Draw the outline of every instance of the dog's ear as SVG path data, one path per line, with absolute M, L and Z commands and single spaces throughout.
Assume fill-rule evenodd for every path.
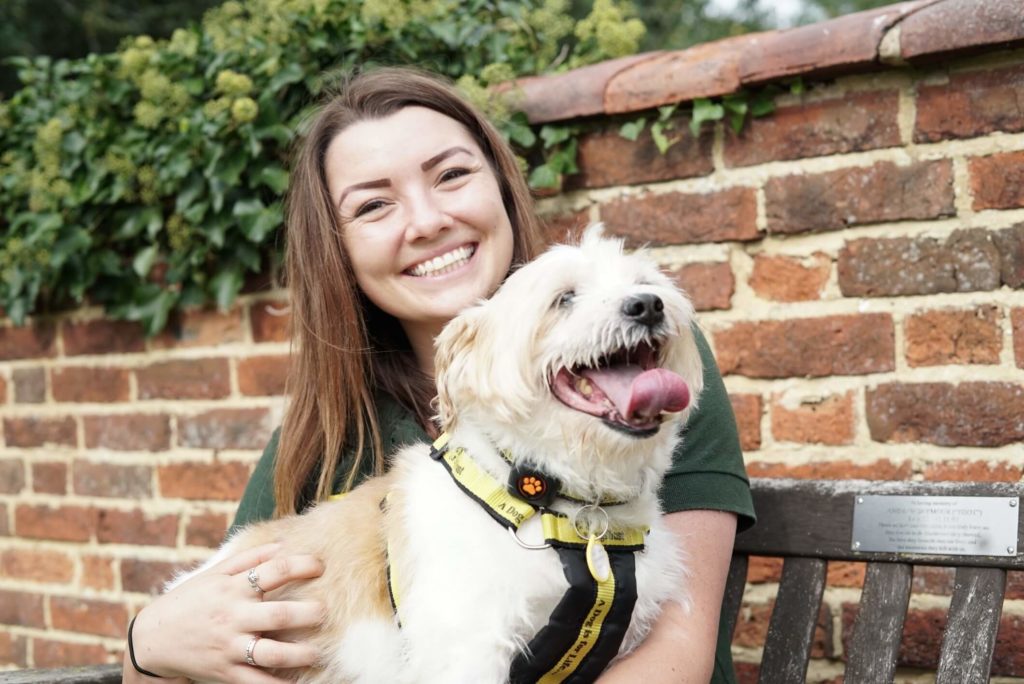
M 464 387 L 468 366 L 472 364 L 470 351 L 477 338 L 482 314 L 480 308 L 476 306 L 465 310 L 447 324 L 435 340 L 435 373 L 437 388 L 437 411 L 442 430 L 447 431 L 454 428 L 456 417 L 456 407 L 458 403 L 457 388 Z M 464 378 L 461 383 L 458 378 Z

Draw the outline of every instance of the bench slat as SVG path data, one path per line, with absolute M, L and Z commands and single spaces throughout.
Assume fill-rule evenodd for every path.
M 827 563 L 823 560 L 812 558 L 787 558 L 784 562 L 781 580 L 774 608 L 770 619 L 758 682 L 774 684 L 801 683 L 805 682 L 813 637 L 818 618 L 825 584 Z
M 845 684 L 877 684 L 894 681 L 903 626 L 911 592 L 912 565 L 898 563 L 870 563 L 867 568 L 860 606 L 853 628 L 845 674 Z
M 748 566 L 748 557 L 743 555 L 734 555 L 730 565 L 720 618 L 724 631 L 731 636 L 734 632 L 745 589 Z
M 999 625 L 1006 583 L 1006 571 L 996 568 L 981 568 L 961 567 L 956 570 L 954 589 L 940 655 L 940 662 L 936 680 L 937 684 L 967 684 L 988 682 L 997 632 Z
M 1024 553 L 1006 557 L 980 556 L 936 556 L 923 554 L 862 552 L 851 550 L 854 498 L 859 494 L 903 495 L 986 496 L 1024 497 L 1024 485 L 1013 483 L 971 483 L 885 482 L 857 480 L 826 481 L 755 478 L 750 481 L 759 522 L 749 530 L 737 535 L 734 552 L 758 556 L 799 556 L 838 560 L 865 561 L 899 561 L 942 566 L 976 566 L 1024 569 Z M 1018 506 L 1018 548 L 1024 548 L 1024 506 Z
M 0 680 L 5 684 L 119 684 L 122 680 L 122 668 L 119 664 L 50 669 L 35 669 L 0 673 Z

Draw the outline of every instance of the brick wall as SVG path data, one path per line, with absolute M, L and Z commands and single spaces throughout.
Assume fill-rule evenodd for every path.
M 588 116 L 580 151 L 580 172 L 563 194 L 539 202 L 554 236 L 594 219 L 653 253 L 692 296 L 717 356 L 737 414 L 750 475 L 768 477 L 1021 481 L 1024 470 L 1024 120 L 1024 53 L 1017 1 L 986 0 L 990 16 L 977 17 L 973 0 L 922 0 L 794 31 L 744 37 L 686 51 L 639 56 L 522 85 L 533 121 Z M 287 347 L 281 290 L 266 288 L 246 294 L 231 313 L 199 312 L 176 321 L 173 332 L 147 341 L 134 325 L 110 322 L 93 309 L 37 321 L 27 328 L 0 327 L 0 667 L 119 661 L 125 623 L 174 568 L 202 558 L 219 542 L 259 450 L 280 418 Z M 693 138 L 681 122 L 678 142 L 662 156 L 645 134 L 634 144 L 617 136 L 618 125 L 648 107 L 725 92 L 803 73 L 807 91 L 778 98 L 776 114 L 755 121 L 738 137 L 720 124 Z M 953 579 L 941 570 L 923 570 L 916 576 L 902 657 L 908 673 L 934 668 Z M 856 564 L 832 565 L 810 681 L 841 681 L 843 646 L 865 568 Z M 742 678 L 752 682 L 782 563 L 767 558 L 751 563 L 749 595 L 733 643 Z M 1011 681 L 1024 677 L 1024 577 L 1011 572 L 994 673 Z

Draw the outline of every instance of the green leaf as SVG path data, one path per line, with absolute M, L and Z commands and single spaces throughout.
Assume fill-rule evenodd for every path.
M 674 113 L 678 107 L 678 103 L 675 104 L 658 107 L 658 120 L 663 122 L 668 120 Z
M 269 82 L 267 87 L 271 92 L 275 93 L 284 86 L 301 81 L 306 74 L 299 63 L 291 62 L 275 74 Z
M 210 286 L 215 302 L 222 311 L 228 310 L 237 296 L 243 284 L 243 278 L 242 269 L 237 266 L 228 266 L 220 271 L 211 279 Z
M 549 148 L 570 138 L 572 134 L 570 127 L 553 125 L 543 125 L 540 131 L 540 136 L 544 142 L 544 149 Z
M 695 137 L 700 135 L 701 124 L 706 121 L 720 121 L 724 116 L 725 112 L 724 108 L 721 104 L 713 103 L 710 99 L 704 98 L 699 98 L 693 101 L 693 111 L 690 125 L 690 129 Z
M 154 263 L 158 255 L 159 247 L 156 243 L 138 252 L 133 260 L 133 269 L 140 278 L 146 278 L 151 270 Z
M 558 188 L 560 181 L 560 176 L 552 167 L 547 164 L 543 164 L 535 168 L 531 173 L 528 180 L 530 187 L 541 189 L 554 188 Z
M 664 155 L 672 144 L 663 132 L 663 122 L 657 121 L 651 126 L 651 136 L 660 153 Z
M 636 141 L 644 129 L 646 124 L 646 119 L 642 117 L 634 121 L 623 124 L 620 128 L 619 133 L 621 137 L 631 141 Z
M 277 165 L 272 165 L 263 167 L 256 176 L 257 181 L 265 185 L 277 194 L 282 194 L 287 190 L 288 186 L 289 174 L 285 169 Z

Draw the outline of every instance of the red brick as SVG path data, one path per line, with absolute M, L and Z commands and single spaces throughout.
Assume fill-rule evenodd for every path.
M 870 167 L 844 169 L 818 174 L 794 175 L 770 179 L 765 187 L 766 207 L 769 234 L 784 234 L 837 230 L 852 226 L 903 220 L 940 218 L 955 214 L 952 164 L 947 159 L 899 166 L 891 162 L 879 162 Z
M 210 548 L 217 548 L 223 540 L 230 523 L 229 517 L 223 513 L 194 514 L 190 516 L 185 528 L 185 545 L 190 546 L 200 546 Z
M 225 313 L 215 309 L 196 309 L 182 312 L 170 318 L 167 330 L 152 339 L 151 345 L 154 349 L 209 347 L 244 342 L 245 338 L 241 309 L 237 307 Z
M 171 432 L 169 416 L 160 414 L 129 414 L 119 415 L 84 416 L 85 443 L 87 448 L 100 448 L 125 451 L 163 451 L 169 449 Z
M 884 481 L 909 479 L 913 474 L 913 464 L 908 461 L 894 462 L 886 460 L 856 462 L 844 459 L 835 461 L 817 461 L 801 464 L 777 463 L 754 461 L 747 464 L 748 476 L 758 477 L 808 479 L 832 479 L 836 480 L 851 479 L 879 480 Z
M 28 627 L 46 628 L 44 612 L 44 596 L 20 590 L 15 591 L 0 590 L 0 624 Z
M 6 378 L 0 375 L 0 405 L 6 404 L 8 401 L 8 382 Z
M 230 376 L 229 363 L 226 358 L 176 360 L 157 363 L 136 370 L 139 399 L 211 399 L 227 397 L 230 393 Z
M 1018 483 L 1024 476 L 1024 465 L 1004 462 L 986 461 L 958 461 L 950 460 L 937 463 L 929 463 L 924 467 L 923 475 L 926 480 L 943 481 L 988 482 L 1003 482 Z
M 760 254 L 754 257 L 753 271 L 750 280 L 751 287 L 759 297 L 772 301 L 790 302 L 819 300 L 831 274 L 832 259 L 829 255 L 818 252 L 809 257 L 797 257 L 782 255 Z
M 10 523 L 10 506 L 5 502 L 0 502 L 0 537 L 6 537 L 11 536 Z
M 105 590 L 111 590 L 115 588 L 115 582 L 114 559 L 100 556 L 84 555 L 81 559 L 82 572 L 80 582 L 81 586 L 92 589 Z
M 734 659 L 734 666 L 737 679 L 737 684 L 757 684 L 760 680 L 760 664 L 753 662 L 749 663 Z
M 76 367 L 55 368 L 52 372 L 51 381 L 54 400 L 60 402 L 125 402 L 129 400 L 129 371 L 122 368 Z
M 115 658 L 100 644 L 90 644 L 32 637 L 32 643 L 33 661 L 36 668 L 57 668 L 105 664 L 113 662 Z
M 892 371 L 894 367 L 894 326 L 889 314 L 864 314 L 781 321 L 740 322 L 714 333 L 714 346 L 722 375 L 736 374 L 759 378 L 820 377 L 835 375 L 856 375 Z
M 732 642 L 738 646 L 754 648 L 763 646 L 767 632 L 774 603 L 768 604 L 751 605 L 740 611 Z M 832 651 L 831 638 L 832 629 L 831 620 L 827 606 L 822 605 L 812 641 L 811 656 L 819 658 L 830 655 Z
M 143 327 L 138 323 L 125 321 L 94 320 L 77 323 L 65 323 L 63 328 L 64 354 L 70 356 L 96 354 L 142 352 L 146 348 Z
M 17 359 L 50 358 L 56 356 L 56 326 L 51 322 L 37 322 L 21 327 L 0 327 L 0 361 Z
M 674 192 L 625 197 L 600 205 L 600 215 L 610 234 L 625 237 L 629 246 L 648 245 L 663 245 L 756 240 L 762 237 L 756 226 L 757 206 L 755 191 L 750 188 L 734 188 L 706 194 L 690 194 Z
M 994 305 L 984 305 L 972 310 L 942 310 L 930 311 L 908 317 L 905 322 L 906 355 L 908 364 L 913 367 L 955 364 L 999 364 L 1002 347 L 1001 315 L 998 307 Z
M 904 624 L 898 660 L 899 664 L 906 667 L 916 667 L 934 670 L 937 666 L 942 637 L 946 623 L 946 614 L 944 610 L 920 610 L 910 609 L 907 614 Z
M 63 541 L 86 542 L 91 539 L 96 519 L 95 511 L 85 507 L 68 505 L 57 507 L 20 504 L 15 508 L 15 533 L 20 537 Z
M 927 7 L 917 7 L 900 22 L 900 54 L 903 59 L 909 61 L 919 58 L 934 60 L 938 55 L 947 56 L 980 50 L 992 51 L 998 44 L 1018 42 L 1024 37 L 1024 25 L 1019 20 L 1019 3 L 1015 0 L 987 0 L 981 4 L 973 0 L 947 0 L 939 3 L 925 3 Z
M 141 465 L 121 465 L 83 460 L 74 460 L 72 467 L 73 486 L 75 493 L 90 496 L 140 499 L 152 496 L 152 467 Z
M 60 462 L 36 462 L 31 465 L 32 473 L 32 488 L 34 492 L 63 495 L 67 493 L 67 464 Z
M 250 475 L 249 465 L 237 462 L 216 462 L 214 463 L 184 463 L 159 467 L 158 474 L 161 494 L 168 498 L 182 498 L 186 499 L 236 501 L 241 497 Z
M 839 287 L 845 297 L 883 297 L 994 290 L 1001 286 L 1001 269 L 1003 257 L 991 234 L 981 229 L 956 231 L 945 241 L 925 237 L 881 239 L 860 239 L 847 242 L 839 255 L 837 268 Z
M 1005 598 L 1015 600 L 1024 599 L 1024 571 L 1009 571 L 1007 574 L 1007 581 Z
M 267 409 L 254 408 L 252 409 L 216 409 L 192 416 L 183 416 L 178 419 L 180 445 L 187 447 L 221 449 L 262 449 L 269 439 L 273 429 L 272 419 Z
M 160 594 L 163 590 L 165 583 L 171 580 L 177 572 L 186 569 L 182 564 L 156 561 L 149 561 L 127 558 L 121 562 L 121 581 L 124 592 L 142 593 L 153 595 Z
M 19 494 L 25 487 L 25 463 L 20 459 L 4 457 L 0 462 L 0 494 Z
M 927 594 L 941 596 L 952 596 L 955 582 L 955 569 L 951 568 L 919 565 L 914 565 L 913 570 L 911 590 L 917 594 Z
M 1011 322 L 1013 333 L 1013 345 L 1016 364 L 1019 368 L 1024 368 L 1024 308 L 1020 308 L 1011 310 Z
M 1024 152 L 1012 152 L 971 159 L 969 165 L 974 210 L 979 211 L 989 209 L 1008 209 L 1024 207 Z
M 829 561 L 827 565 L 827 585 L 833 587 L 856 588 L 862 588 L 864 583 L 866 571 L 866 563 L 842 561 Z
M 917 114 L 914 136 L 915 142 L 933 142 L 946 139 L 979 137 L 996 131 L 1015 132 L 1024 131 L 1024 112 L 1019 105 L 1020 92 L 1024 86 L 1024 65 L 1017 64 L 1007 68 L 982 70 L 950 75 L 948 84 L 918 87 Z
M 1002 284 L 1013 289 L 1024 289 L 1024 222 L 1012 227 L 997 231 L 990 235 L 1000 257 L 1000 275 Z
M 771 161 L 789 160 L 831 155 L 896 146 L 900 144 L 898 120 L 899 96 L 897 92 L 865 92 L 849 94 L 842 98 L 777 108 L 769 117 L 751 119 L 738 136 L 728 129 L 725 142 L 725 161 L 729 167 L 743 167 Z
M 854 419 L 853 394 L 849 392 L 843 395 L 834 395 L 825 397 L 803 398 L 795 406 L 789 407 L 790 402 L 786 396 L 778 394 L 773 396 L 771 413 L 772 434 L 776 440 L 782 442 L 812 443 L 836 446 L 852 444 L 854 436 Z
M 89 634 L 119 638 L 125 636 L 128 619 L 127 609 L 123 604 L 106 601 L 68 597 L 54 596 L 49 599 L 53 628 Z
M 25 548 L 8 548 L 0 553 L 0 576 L 7 578 L 49 583 L 70 583 L 74 575 L 74 563 L 71 557 L 62 552 L 41 549 Z
M 763 412 L 763 401 L 761 395 L 751 394 L 730 394 L 729 397 L 736 420 L 740 438 L 741 449 L 745 452 L 758 450 L 761 446 L 761 423 Z
M 666 132 L 667 137 L 677 140 L 663 155 L 654 143 L 648 125 L 635 142 L 624 138 L 615 130 L 584 135 L 580 141 L 578 156 L 579 175 L 571 177 L 567 183 L 568 188 L 592 188 L 645 183 L 709 175 L 714 171 L 711 150 L 713 137 L 709 131 L 696 138 L 689 132 L 686 121 L 677 119 L 673 130 Z
M 781 579 L 783 564 L 783 558 L 750 556 L 748 564 L 747 582 L 751 584 L 755 584 L 778 583 Z
M 888 383 L 867 391 L 866 404 L 867 420 L 872 439 L 876 441 L 900 443 L 923 442 L 945 446 L 973 446 L 996 447 L 1024 440 L 1024 424 L 1019 419 L 1024 413 L 1024 387 L 1015 382 L 966 382 L 958 385 L 942 383 Z
M 1024 676 L 1024 617 L 1014 614 L 1006 614 L 1001 617 L 994 650 L 991 674 L 995 676 L 1020 677 Z
M 290 308 L 287 301 L 280 300 L 258 301 L 250 306 L 250 317 L 253 340 L 258 343 L 269 342 L 284 342 L 289 340 Z
M 696 310 L 704 311 L 730 309 L 735 288 L 735 279 L 730 263 L 693 263 L 680 266 L 669 273 L 689 296 Z
M 271 356 L 262 356 L 240 359 L 237 366 L 239 389 L 242 394 L 248 396 L 270 396 L 281 395 L 285 393 L 289 357 L 285 355 L 275 355 Z
M 174 547 L 176 543 L 178 528 L 178 515 L 151 516 L 139 510 L 129 510 L 105 509 L 98 512 L 97 539 L 99 543 L 145 545 Z
M 31 368 L 20 368 L 12 370 L 12 377 L 14 388 L 14 402 L 19 403 L 43 403 L 46 399 L 46 370 L 40 366 Z
M 28 667 L 27 652 L 27 640 L 25 637 L 7 632 L 0 632 L 0 667 L 13 666 L 19 669 L 24 669 Z
M 542 228 L 547 244 L 574 244 L 578 242 L 585 228 L 591 223 L 589 217 L 589 209 L 584 209 L 579 211 L 542 217 Z
M 77 432 L 74 419 L 70 417 L 59 418 L 41 417 L 13 417 L 4 419 L 4 430 L 7 445 L 15 447 L 40 447 L 48 445 L 73 446 L 77 445 Z

